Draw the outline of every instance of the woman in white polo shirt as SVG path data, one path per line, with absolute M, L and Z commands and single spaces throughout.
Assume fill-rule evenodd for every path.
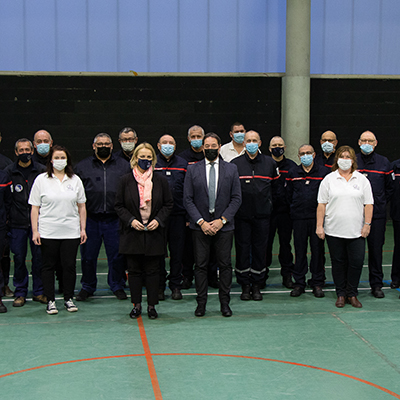
M 316 233 L 321 240 L 326 237 L 331 257 L 333 278 L 336 288 L 337 300 L 335 305 L 339 308 L 344 307 L 346 302 L 357 308 L 361 308 L 362 304 L 357 298 L 359 282 L 364 260 L 365 248 L 365 238 L 369 235 L 370 231 L 373 209 L 373 197 L 370 182 L 366 177 L 358 172 L 355 151 L 349 146 L 342 146 L 336 152 L 335 161 L 332 167 L 333 172 L 327 175 L 321 183 L 318 195 L 317 222 Z
M 44 294 L 47 298 L 48 302 L 46 310 L 47 314 L 57 314 L 58 312 L 55 301 L 55 291 L 54 287 L 56 264 L 60 260 L 63 273 L 64 285 L 64 305 L 67 311 L 72 312 L 79 310 L 72 301 L 76 279 L 76 257 L 79 244 L 86 242 L 86 221 L 85 194 L 82 182 L 73 172 L 70 154 L 66 148 L 55 144 L 51 150 L 46 172 L 37 177 L 30 193 L 29 202 L 32 206 L 31 216 L 32 234 L 32 240 L 37 245 L 41 245 L 42 257 L 42 267 L 41 271 L 44 290 Z

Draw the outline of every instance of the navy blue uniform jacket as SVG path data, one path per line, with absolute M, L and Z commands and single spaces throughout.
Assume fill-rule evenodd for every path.
M 389 160 L 385 157 L 373 152 L 367 156 L 360 153 L 357 156 L 358 171 L 367 177 L 371 184 L 374 200 L 373 215 L 373 219 L 386 219 L 386 206 L 392 195 L 394 190 L 393 172 Z
M 75 173 L 81 178 L 85 191 L 87 200 L 86 205 L 88 215 L 99 214 L 107 214 L 110 216 L 117 216 L 114 209 L 115 197 L 118 182 L 121 176 L 131 171 L 129 163 L 121 158 L 113 155 L 104 163 L 94 155 L 83 160 L 78 163 L 75 168 Z
M 202 218 L 207 222 L 211 221 L 209 214 L 209 201 L 206 174 L 205 159 L 195 164 L 189 165 L 185 178 L 184 189 L 184 204 L 190 219 L 190 229 L 200 230 L 200 226 L 195 223 Z M 220 231 L 229 231 L 234 229 L 234 217 L 240 206 L 241 202 L 241 191 L 239 177 L 236 165 L 223 161 L 220 157 L 219 162 L 219 169 L 218 184 L 215 207 L 214 220 L 223 216 L 229 221 L 223 227 Z
M 289 213 L 290 208 L 289 203 L 287 199 L 286 190 L 287 183 L 286 179 L 290 170 L 297 167 L 297 164 L 293 161 L 284 157 L 280 162 L 276 162 L 280 175 L 277 180 L 276 184 L 272 185 L 272 192 L 273 214 L 278 214 Z
M 400 159 L 398 159 L 391 164 L 391 168 L 392 167 L 395 180 L 394 183 L 394 191 L 391 200 L 391 206 L 390 213 L 392 220 L 396 221 L 400 221 Z
M 274 160 L 269 156 L 263 154 L 259 154 L 252 160 L 246 152 L 244 154 L 233 159 L 231 163 L 237 165 L 240 180 L 242 195 L 242 203 L 236 215 L 236 218 L 246 219 L 259 218 L 265 218 L 269 217 L 272 211 L 272 190 L 271 186 L 276 183 L 276 181 L 279 177 L 277 171 L 277 166 Z
M 155 167 L 154 172 L 163 176 L 167 179 L 173 198 L 174 202 L 174 206 L 171 215 L 185 215 L 186 211 L 183 204 L 183 193 L 184 181 L 187 169 L 187 161 L 180 157 L 174 154 L 169 161 L 161 154 L 157 154 L 157 162 Z
M 307 173 L 301 165 L 291 169 L 288 174 L 287 181 L 287 195 L 290 206 L 290 215 L 293 220 L 312 219 L 316 219 L 316 210 L 318 205 L 317 201 L 319 186 L 323 179 L 331 170 L 314 162 L 314 164 L 310 171 Z

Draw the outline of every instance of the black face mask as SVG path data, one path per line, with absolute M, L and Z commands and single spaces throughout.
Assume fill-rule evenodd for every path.
M 18 161 L 23 162 L 21 163 L 26 163 L 30 161 L 32 157 L 33 156 L 29 153 L 22 153 L 24 154 L 19 154 L 18 157 Z
M 284 154 L 284 147 L 274 147 L 276 148 L 272 148 L 271 152 L 274 156 L 278 158 Z
M 111 149 L 110 147 L 106 147 L 102 146 L 104 147 L 98 147 L 97 150 L 97 156 L 101 159 L 105 159 L 109 157 L 111 153 Z
M 218 149 L 204 149 L 205 156 L 207 160 L 212 161 L 214 161 L 218 156 Z

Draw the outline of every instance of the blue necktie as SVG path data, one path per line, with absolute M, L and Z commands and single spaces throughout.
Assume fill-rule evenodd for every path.
M 209 181 L 209 212 L 214 214 L 215 210 L 215 188 L 216 182 L 214 162 L 212 162 L 211 164 L 210 162 Z

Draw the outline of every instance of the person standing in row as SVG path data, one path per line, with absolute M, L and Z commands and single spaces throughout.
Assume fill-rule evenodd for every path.
M 320 142 L 322 153 L 318 153 L 315 158 L 315 162 L 320 165 L 328 168 L 332 168 L 335 158 L 335 152 L 338 142 L 336 135 L 333 131 L 328 130 L 324 132 L 321 136 Z
M 290 170 L 298 166 L 295 162 L 285 157 L 286 144 L 281 136 L 274 136 L 270 141 L 269 150 L 271 153 L 272 159 L 276 162 L 279 174 L 276 184 L 272 186 L 272 198 L 273 212 L 271 213 L 270 224 L 267 247 L 266 264 L 267 269 L 266 273 L 266 277 L 268 277 L 269 268 L 272 263 L 272 254 L 274 238 L 277 232 L 279 241 L 279 253 L 278 257 L 281 268 L 282 284 L 289 289 L 293 289 L 292 274 L 294 265 L 291 245 L 292 231 L 292 221 L 290 217 L 290 206 L 287 199 L 286 192 L 286 178 Z M 267 282 L 263 282 L 264 287 Z
M 63 274 L 64 290 L 64 306 L 68 312 L 74 312 L 78 310 L 73 301 L 76 278 L 76 258 L 79 245 L 86 242 L 86 221 L 85 192 L 81 181 L 78 176 L 73 173 L 71 157 L 67 149 L 62 146 L 54 145 L 51 150 L 46 172 L 38 176 L 33 185 L 28 202 L 32 207 L 31 213 L 32 239 L 35 244 L 41 246 L 42 254 L 42 277 L 45 295 L 48 301 L 46 312 L 51 315 L 59 313 L 55 301 L 55 272 L 57 264 L 60 260 Z
M 163 135 L 159 140 L 157 145 L 159 152 L 154 170 L 155 174 L 159 174 L 163 176 L 167 179 L 174 201 L 174 205 L 166 227 L 166 238 L 168 245 L 170 257 L 170 271 L 168 277 L 169 283 L 169 287 L 172 293 L 170 297 L 174 300 L 178 300 L 182 299 L 181 287 L 182 279 L 182 263 L 185 240 L 185 233 L 186 211 L 183 204 L 183 189 L 185 176 L 187 168 L 187 162 L 179 156 L 175 155 L 176 145 L 175 139 L 170 135 Z M 165 287 L 167 279 L 165 265 L 165 258 L 161 258 L 160 263 L 160 279 L 159 296 L 164 294 Z
M 391 282 L 390 286 L 393 290 L 400 287 L 400 158 L 391 164 L 391 168 L 393 169 L 393 174 L 395 179 L 394 184 L 394 191 L 391 199 L 390 206 L 390 214 L 392 221 L 393 225 L 394 241 L 394 245 L 392 261 L 391 276 Z
M 20 307 L 25 305 L 28 291 L 29 275 L 26 264 L 26 260 L 29 242 L 31 252 L 33 301 L 37 301 L 47 305 L 47 299 L 43 293 L 43 285 L 41 277 L 41 271 L 42 263 L 40 247 L 34 244 L 32 239 L 31 218 L 30 220 L 31 207 L 28 203 L 30 192 L 33 184 L 37 176 L 45 171 L 46 167 L 39 163 L 32 160 L 34 150 L 32 142 L 25 138 L 21 138 L 15 144 L 15 153 L 17 157 L 17 161 L 6 168 L 11 181 L 12 203 L 8 225 L 9 225 L 9 235 L 10 249 L 14 256 L 14 273 L 13 282 L 15 289 L 15 298 L 13 302 L 13 307 Z
M 33 155 L 33 162 L 46 166 L 48 161 L 50 157 L 50 150 L 53 145 L 53 141 L 51 136 L 49 132 L 45 130 L 38 130 L 34 135 L 34 139 L 33 144 L 35 148 L 35 151 Z
M 270 217 L 272 210 L 272 186 L 278 178 L 276 164 L 271 157 L 260 153 L 261 140 L 258 132 L 250 130 L 245 135 L 245 154 L 235 158 L 230 162 L 237 166 L 241 185 L 242 203 L 235 216 L 236 278 L 242 289 L 241 300 L 253 300 L 258 301 L 264 299 L 259 288 L 266 279 L 266 259 Z
M 173 207 L 173 200 L 167 180 L 159 174 L 154 174 L 153 170 L 157 159 L 153 147 L 147 143 L 141 143 L 134 151 L 131 161 L 132 171 L 121 178 L 116 193 L 115 209 L 119 217 L 121 230 L 120 237 L 119 252 L 126 257 L 128 269 L 128 277 L 133 308 L 129 315 L 132 319 L 140 316 L 142 311 L 142 293 L 143 279 L 145 276 L 145 285 L 147 290 L 148 316 L 152 320 L 159 316 L 154 306 L 158 304 L 158 297 L 160 258 L 165 257 L 165 229 L 168 217 Z
M 363 266 L 365 251 L 365 238 L 369 235 L 373 210 L 373 197 L 370 183 L 367 178 L 357 171 L 357 162 L 354 150 L 348 146 L 342 146 L 337 151 L 331 173 L 326 176 L 321 183 L 318 194 L 317 223 L 316 232 L 321 241 L 326 237 L 330 252 L 332 267 L 332 273 L 337 295 L 336 307 L 340 308 L 344 307 L 346 302 L 357 308 L 361 308 L 362 304 L 357 298 L 359 282 Z
M 138 141 L 138 137 L 136 132 L 133 128 L 129 127 L 124 127 L 119 133 L 118 141 L 120 142 L 121 149 L 115 153 L 115 157 L 119 157 L 129 162 L 133 154 L 134 149 Z
M 368 178 L 371 184 L 374 199 L 374 203 L 372 223 L 370 233 L 367 238 L 368 248 L 368 257 L 369 279 L 372 295 L 377 298 L 384 298 L 384 292 L 382 291 L 383 283 L 382 255 L 385 238 L 386 222 L 386 206 L 392 195 L 394 190 L 392 170 L 389 160 L 385 157 L 375 153 L 375 149 L 378 143 L 374 134 L 370 131 L 366 131 L 361 134 L 358 142 L 361 152 L 357 154 L 358 171 Z
M 83 183 L 87 199 L 87 228 L 88 240 L 81 247 L 81 254 L 82 276 L 81 280 L 82 288 L 76 297 L 77 301 L 85 301 L 88 297 L 93 295 L 97 287 L 97 260 L 103 240 L 108 263 L 108 283 L 113 294 L 120 300 L 128 299 L 124 291 L 125 279 L 125 272 L 123 258 L 118 252 L 119 242 L 119 220 L 114 208 L 115 198 L 118 182 L 121 176 L 130 171 L 129 163 L 121 157 L 114 157 L 112 153 L 113 146 L 111 137 L 105 133 L 99 133 L 94 139 L 93 145 L 94 155 L 83 160 L 76 165 L 75 170 Z
M 221 148 L 220 154 L 224 161 L 229 162 L 236 157 L 240 156 L 240 155 L 244 154 L 245 150 L 245 144 L 244 139 L 246 131 L 242 123 L 236 121 L 231 127 L 229 134 L 232 140 L 228 143 L 223 145 Z
M 293 222 L 293 232 L 295 252 L 295 262 L 293 272 L 293 276 L 295 281 L 293 290 L 291 291 L 290 296 L 297 297 L 304 293 L 306 285 L 306 276 L 308 269 L 307 255 L 308 241 L 309 239 L 311 250 L 310 271 L 312 276 L 309 282 L 315 297 L 319 298 L 324 297 L 324 293 L 322 289 L 325 280 L 324 263 L 324 241 L 319 238 L 316 233 L 316 222 L 317 198 L 319 186 L 323 179 L 330 171 L 327 167 L 317 165 L 314 161 L 315 155 L 314 148 L 310 145 L 306 144 L 299 147 L 298 156 L 302 164 L 294 168 L 289 171 L 287 179 L 287 190 L 288 200 L 290 204 L 290 211 Z
M 240 183 L 236 165 L 223 161 L 219 156 L 221 141 L 218 135 L 209 132 L 204 138 L 204 151 L 205 159 L 188 167 L 184 185 L 184 203 L 186 210 L 189 215 L 194 247 L 195 269 L 195 280 L 197 295 L 197 306 L 194 316 L 201 317 L 205 315 L 207 299 L 208 281 L 207 273 L 211 250 L 214 248 L 219 271 L 219 297 L 221 308 L 221 312 L 224 317 L 230 317 L 232 312 L 229 306 L 232 277 L 231 252 L 234 230 L 234 217 L 241 204 L 241 196 Z

